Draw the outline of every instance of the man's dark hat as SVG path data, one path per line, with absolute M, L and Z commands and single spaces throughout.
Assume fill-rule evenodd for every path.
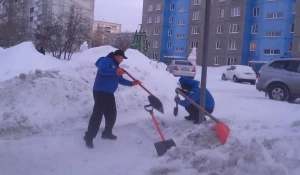
M 121 56 L 125 59 L 129 59 L 125 56 L 125 54 L 123 50 L 116 50 L 114 53 L 115 56 Z

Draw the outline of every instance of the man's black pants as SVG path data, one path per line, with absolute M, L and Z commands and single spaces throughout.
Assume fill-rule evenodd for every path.
M 108 134 L 112 134 L 112 130 L 114 126 L 116 119 L 117 112 L 116 107 L 115 99 L 114 95 L 109 93 L 103 92 L 93 92 L 94 100 L 95 102 L 93 110 L 93 113 L 89 121 L 88 130 L 85 134 L 88 139 L 92 139 L 95 138 L 99 130 L 99 129 L 103 115 L 104 115 L 105 119 L 105 128 L 103 132 Z
M 188 112 L 190 117 L 195 121 L 199 121 L 199 109 L 194 106 L 195 105 L 190 104 L 189 106 L 185 108 L 187 112 Z M 212 110 L 208 110 L 206 109 L 207 112 L 211 114 L 213 112 Z M 206 121 L 206 119 L 203 120 Z

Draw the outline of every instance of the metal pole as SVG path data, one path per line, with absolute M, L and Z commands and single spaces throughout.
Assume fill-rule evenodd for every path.
M 207 66 L 208 48 L 209 29 L 210 17 L 210 12 L 211 0 L 206 0 L 205 9 L 205 17 L 204 28 L 203 45 L 203 49 L 202 66 L 201 83 L 200 106 L 204 108 L 205 109 L 206 94 L 206 90 L 207 72 Z M 203 122 L 204 120 L 204 112 L 201 110 L 199 110 L 199 124 Z

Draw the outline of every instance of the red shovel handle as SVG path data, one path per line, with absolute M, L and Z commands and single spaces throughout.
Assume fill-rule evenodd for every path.
M 156 119 L 153 113 L 151 113 L 152 119 L 155 125 L 162 140 L 163 141 L 165 141 L 165 139 L 162 132 Z
M 139 84 L 145 91 L 151 95 L 153 94 L 143 86 L 144 85 Z M 126 71 L 124 69 L 125 72 L 131 79 L 136 80 L 133 76 Z

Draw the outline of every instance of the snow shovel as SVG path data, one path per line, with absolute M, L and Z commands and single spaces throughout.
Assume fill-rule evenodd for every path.
M 153 106 L 151 104 L 144 106 L 146 111 L 147 111 L 151 114 L 152 118 L 153 121 L 160 136 L 162 140 L 162 141 L 154 143 L 154 145 L 156 149 L 158 156 L 160 156 L 164 155 L 167 151 L 169 149 L 174 146 L 176 146 L 175 142 L 171 139 L 167 140 L 165 140 L 165 138 L 163 134 L 155 117 L 153 112 L 153 108 L 149 109 L 149 108 Z
M 219 139 L 223 145 L 227 142 L 227 139 L 229 135 L 230 130 L 229 129 L 227 125 L 222 122 L 221 122 L 209 113 L 198 104 L 188 97 L 188 96 L 181 92 L 179 88 L 176 88 L 176 93 L 179 93 L 181 95 L 192 104 L 200 110 L 201 110 L 213 120 L 218 124 L 215 125 L 215 129 L 217 133 L 217 135 Z
M 149 93 L 148 99 L 150 103 L 151 106 L 155 109 L 162 113 L 164 113 L 163 106 L 160 100 L 156 97 L 148 90 L 143 86 L 144 85 L 138 84 L 148 93 Z M 125 72 L 131 79 L 136 80 L 135 78 L 126 71 L 124 70 Z
M 178 103 L 176 101 L 176 107 L 174 107 L 174 109 L 173 113 L 175 117 L 178 115 Z M 178 92 L 176 96 L 179 97 L 178 94 Z

